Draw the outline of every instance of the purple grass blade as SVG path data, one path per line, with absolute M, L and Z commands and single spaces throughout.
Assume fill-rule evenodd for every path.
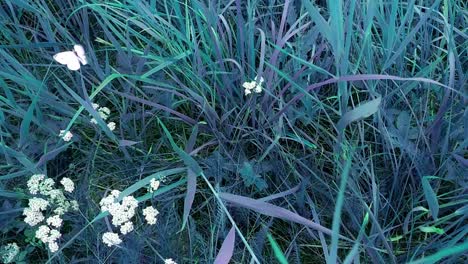
M 232 227 L 229 232 L 225 239 L 217 256 L 214 262 L 214 264 L 228 264 L 233 254 L 235 242 L 235 229 L 236 228 Z
M 289 221 L 304 225 L 316 230 L 324 233 L 329 235 L 333 234 L 331 230 L 301 216 L 284 208 L 261 201 L 246 197 L 227 193 L 219 193 L 219 197 L 224 200 L 234 205 L 252 210 L 262 214 Z M 340 235 L 341 238 L 349 241 L 353 241 L 349 239 Z
M 189 168 L 187 171 L 187 189 L 186 196 L 184 202 L 183 222 L 182 225 L 181 229 L 182 231 L 185 227 L 194 199 L 195 196 L 197 183 L 196 180 L 197 175 Z

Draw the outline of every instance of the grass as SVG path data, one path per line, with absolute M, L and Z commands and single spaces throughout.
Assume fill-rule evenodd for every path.
M 161 263 L 168 257 L 180 263 L 282 263 L 462 263 L 468 261 L 467 228 L 467 77 L 468 27 L 467 4 L 461 0 L 363 1 L 295 1 L 237 0 L 227 1 L 175 0 L 119 1 L 3 0 L 0 4 L 0 244 L 18 243 L 23 261 L 41 263 Z M 57 181 L 64 177 L 72 178 L 77 187 L 72 197 L 79 202 L 80 210 L 66 217 L 59 251 L 53 253 L 33 236 L 34 229 L 23 223 L 22 209 L 27 206 L 26 180 L 34 173 L 44 173 Z M 109 248 L 102 243 L 101 236 L 110 228 L 108 215 L 100 212 L 99 201 L 112 189 L 120 190 L 158 208 L 160 213 L 156 226 L 147 226 L 141 216 L 135 217 L 135 231 L 123 237 L 120 246 Z M 74 73 L 51 59 L 55 53 L 71 49 L 77 42 L 84 46 L 89 63 Z M 259 76 L 265 79 L 262 93 L 245 96 L 242 84 Z M 110 120 L 118 124 L 112 132 L 90 103 L 98 103 L 111 109 Z M 144 191 L 151 178 L 157 176 L 164 180 L 154 196 Z M 57 136 L 62 128 L 74 133 L 73 141 L 65 142 Z M 97 125 L 89 123 L 91 116 L 98 120 Z

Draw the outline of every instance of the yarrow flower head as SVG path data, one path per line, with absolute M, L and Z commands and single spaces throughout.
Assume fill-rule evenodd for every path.
M 50 192 L 54 190 L 55 181 L 54 180 L 50 178 L 45 178 L 41 183 L 39 187 L 39 193 L 43 195 L 49 195 Z
M 49 250 L 52 252 L 56 252 L 58 249 L 58 244 L 56 241 L 61 237 L 61 233 L 58 230 L 54 229 L 50 229 L 47 225 L 43 225 L 38 228 L 38 229 L 35 234 L 35 237 L 42 241 L 43 243 L 48 244 Z
M 102 235 L 103 243 L 110 247 L 114 245 L 119 245 L 122 241 L 119 236 L 118 234 L 111 232 L 107 232 Z
M 70 193 L 74 191 L 74 183 L 70 178 L 64 177 L 60 182 L 63 186 L 65 190 L 66 191 Z
M 133 232 L 134 227 L 132 222 L 129 221 L 121 225 L 120 230 L 120 232 L 124 235 L 131 232 L 132 230 Z
M 116 126 L 116 123 L 114 122 L 109 122 L 107 125 L 107 126 L 111 131 L 115 130 Z
M 263 77 L 262 76 L 258 81 L 256 76 L 254 79 L 254 81 L 248 82 L 244 82 L 242 86 L 243 86 L 245 95 L 248 95 L 252 93 L 252 91 L 256 93 L 261 93 L 263 89 L 262 85 L 264 81 Z
M 41 182 L 44 180 L 45 176 L 44 174 L 36 174 L 31 176 L 27 183 L 28 188 L 30 193 L 34 195 L 38 193 L 39 191 L 39 187 Z
M 59 137 L 61 137 L 65 142 L 69 142 L 72 139 L 73 135 L 70 131 L 62 130 L 60 130 Z
M 144 209 L 143 210 L 143 215 L 145 216 L 145 220 L 146 220 L 148 224 L 152 225 L 156 224 L 157 220 L 157 216 L 159 213 L 159 211 L 153 207 L 151 206 L 149 206 Z
M 29 200 L 29 207 L 34 211 L 42 211 L 46 210 L 47 206 L 49 205 L 49 202 L 47 200 L 40 198 L 35 197 L 30 199 Z
M 171 258 L 167 259 L 165 259 L 164 262 L 164 264 L 178 264 Z
M 154 178 L 153 177 L 150 181 L 150 186 L 149 191 L 152 193 L 158 189 L 160 185 L 160 181 L 159 181 Z
M 45 217 L 44 216 L 41 211 L 35 211 L 28 207 L 27 207 L 23 210 L 23 214 L 25 217 L 24 222 L 31 226 L 34 226 L 43 221 Z
M 6 263 L 4 264 L 16 262 L 15 261 L 15 257 L 16 258 L 20 251 L 20 250 L 19 246 L 15 243 L 10 243 L 1 247 L 0 248 L 0 257 L 1 263 Z
M 46 221 L 48 225 L 52 226 L 57 228 L 61 226 L 63 221 L 60 217 L 59 215 L 54 215 L 54 216 L 47 218 Z

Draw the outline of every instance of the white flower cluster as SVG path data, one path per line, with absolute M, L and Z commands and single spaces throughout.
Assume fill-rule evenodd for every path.
M 60 130 L 59 137 L 61 137 L 65 142 L 69 142 L 72 139 L 73 135 L 70 131 L 62 130 Z
M 99 116 L 105 121 L 109 118 L 111 112 L 109 108 L 107 107 L 100 107 L 100 105 L 96 103 L 93 103 L 92 105 L 93 109 L 98 111 Z M 112 131 L 115 130 L 116 126 L 116 123 L 114 122 L 110 122 L 107 124 L 108 128 Z M 90 122 L 93 124 L 97 124 L 97 120 L 95 118 L 91 118 Z
M 151 206 L 149 206 L 142 210 L 144 217 L 145 215 L 145 219 L 149 225 L 153 225 L 156 224 L 157 218 L 158 213 L 159 215 L 159 211 L 153 207 Z
M 64 177 L 60 182 L 63 186 L 65 191 L 69 192 L 70 193 L 74 191 L 74 182 L 70 179 L 66 177 Z
M 134 217 L 136 209 L 138 206 L 138 201 L 132 196 L 127 196 L 123 198 L 121 202 L 117 201 L 121 191 L 115 190 L 114 189 L 109 195 L 101 200 L 100 204 L 102 212 L 108 211 L 112 218 L 112 224 L 116 227 L 120 227 L 120 232 L 124 235 L 134 230 L 133 222 L 130 219 Z M 122 242 L 117 233 L 108 232 L 103 235 L 103 241 L 107 246 L 117 245 Z
M 245 95 L 248 95 L 252 93 L 253 90 L 256 93 L 261 93 L 263 89 L 262 85 L 264 81 L 263 77 L 262 76 L 258 82 L 256 77 L 255 76 L 254 81 L 248 82 L 244 82 L 242 86 L 243 86 Z
M 156 178 L 152 178 L 150 181 L 149 192 L 153 193 L 154 192 L 158 189 L 160 185 L 160 181 L 155 179 Z
M 35 237 L 42 241 L 43 243 L 48 244 L 49 249 L 52 253 L 57 251 L 59 247 L 57 241 L 61 236 L 61 234 L 58 230 L 49 228 L 47 225 L 41 225 L 38 229 L 35 234 Z
M 28 180 L 27 184 L 29 191 L 32 195 L 40 195 L 45 198 L 35 196 L 29 200 L 28 205 L 23 211 L 23 215 L 25 215 L 24 222 L 31 226 L 35 226 L 45 220 L 46 224 L 40 225 L 35 234 L 36 238 L 40 239 L 43 243 L 48 244 L 49 250 L 53 252 L 57 251 L 59 247 L 57 241 L 61 236 L 59 229 L 62 225 L 63 221 L 61 217 L 62 215 L 71 210 L 78 210 L 78 203 L 74 200 L 69 201 L 65 196 L 63 190 L 54 188 L 55 182 L 52 178 L 46 178 L 44 174 L 35 174 Z M 70 192 L 74 191 L 74 184 L 72 180 L 68 178 L 64 178 L 60 181 L 64 187 L 65 191 Z M 53 215 L 45 219 L 43 212 L 48 210 L 49 206 Z
M 0 248 L 0 259 L 2 263 L 12 263 L 14 262 L 16 257 L 20 251 L 20 250 L 19 246 L 15 243 L 10 243 L 1 247 Z
M 164 262 L 164 264 L 178 264 L 171 258 L 167 259 L 165 259 Z
M 109 247 L 120 244 L 122 241 L 119 236 L 118 234 L 111 232 L 107 232 L 102 235 L 103 243 L 107 245 Z

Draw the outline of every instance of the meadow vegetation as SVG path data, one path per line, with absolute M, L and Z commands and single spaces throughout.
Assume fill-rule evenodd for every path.
M 467 221 L 468 113 L 467 107 L 468 23 L 467 1 L 457 0 L 328 0 L 110 0 L 0 0 L 0 248 L 3 263 L 411 263 L 463 263 L 468 261 Z M 55 53 L 74 50 L 75 43 L 83 46 L 87 62 L 72 70 L 54 60 Z

